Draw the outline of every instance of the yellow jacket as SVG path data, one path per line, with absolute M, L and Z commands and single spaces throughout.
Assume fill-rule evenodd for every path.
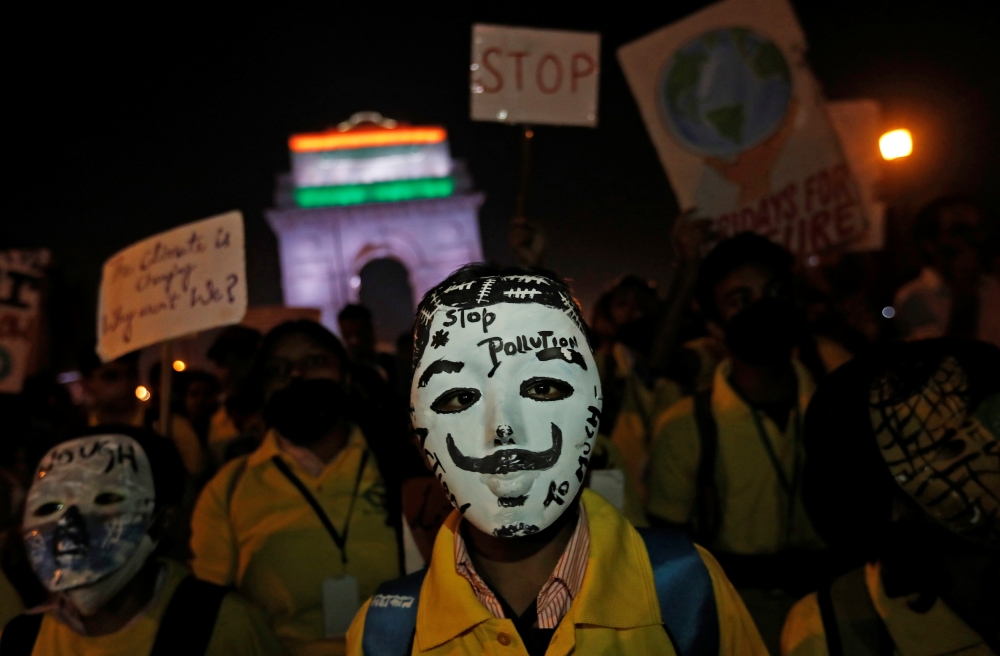
M 360 600 L 371 596 L 380 584 L 401 575 L 395 529 L 386 524 L 385 486 L 373 457 L 366 461 L 351 519 L 346 545 L 348 564 L 343 564 L 340 551 L 300 492 L 284 477 L 270 459 L 278 455 L 313 494 L 337 529 L 343 531 L 357 476 L 367 445 L 361 430 L 355 427 L 345 447 L 325 468 L 319 478 L 313 478 L 279 447 L 275 434 L 270 432 L 256 452 L 229 462 L 204 488 L 192 517 L 192 569 L 198 578 L 220 585 L 234 585 L 238 592 L 263 608 L 276 635 L 294 656 L 329 656 L 343 653 L 344 637 L 325 637 L 322 587 L 324 580 L 349 575 L 357 578 Z
M 97 636 L 80 635 L 48 613 L 44 617 L 32 652 L 32 656 L 132 656 L 136 654 L 148 654 L 154 644 L 161 620 L 174 593 L 188 572 L 180 563 L 164 559 L 164 575 L 161 587 L 147 607 L 124 627 L 113 633 Z M 230 593 L 223 600 L 206 652 L 206 656 L 279 656 L 284 653 L 281 645 L 268 628 L 259 610 L 238 595 Z
M 557 628 L 546 654 L 552 656 L 573 654 L 661 654 L 669 656 L 676 654 L 663 627 L 651 566 L 642 538 L 621 514 L 595 492 L 585 489 L 581 497 L 589 524 L 591 542 L 587 568 L 580 593 Z M 434 547 L 431 564 L 421 589 L 412 654 L 444 655 L 471 654 L 527 654 L 511 620 L 495 618 L 478 600 L 468 582 L 455 571 L 454 539 L 461 517 L 455 510 L 439 531 Z M 767 653 L 744 605 L 713 558 L 698 548 L 711 576 L 720 624 L 720 655 L 763 655 Z M 364 624 L 370 600 L 360 610 L 347 635 L 348 655 L 361 656 Z
M 808 518 L 801 496 L 801 486 L 797 487 L 791 500 L 783 489 L 752 418 L 752 410 L 728 382 L 732 366 L 728 359 L 717 367 L 712 389 L 711 404 L 718 432 L 715 478 L 721 513 L 717 543 L 708 546 L 716 550 L 741 554 L 769 554 L 791 547 L 820 548 L 823 544 Z M 700 462 L 701 440 L 695 416 L 693 397 L 687 397 L 675 404 L 659 418 L 652 448 L 647 509 L 650 515 L 678 524 L 691 522 L 697 495 L 697 475 Z M 777 458 L 787 476 L 801 466 L 802 448 L 798 443 L 795 421 L 791 420 L 782 432 L 771 418 L 763 415 L 761 422 Z M 807 371 L 798 361 L 793 360 L 798 382 L 799 412 L 803 415 L 815 388 Z M 789 501 L 794 505 L 789 513 Z

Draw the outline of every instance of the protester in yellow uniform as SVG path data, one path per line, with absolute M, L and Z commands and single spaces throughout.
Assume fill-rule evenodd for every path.
M 817 526 L 833 547 L 855 558 L 858 567 L 802 599 L 789 613 L 781 640 L 784 656 L 823 656 L 897 654 L 901 656 L 1000 655 L 1000 412 L 1000 350 L 986 343 L 937 340 L 894 346 L 877 357 L 847 365 L 821 386 L 808 413 L 805 430 L 807 459 L 805 498 Z
M 115 424 L 139 428 L 146 425 L 147 406 L 139 401 L 136 392 L 139 381 L 139 352 L 134 352 L 103 364 L 91 348 L 81 354 L 80 364 L 88 410 L 88 424 L 92 427 Z M 171 438 L 189 475 L 196 480 L 207 472 L 208 458 L 191 423 L 185 417 L 174 414 L 171 418 Z
M 155 556 L 171 508 L 180 502 L 182 471 L 177 455 L 158 436 L 137 432 L 123 433 L 117 429 L 68 440 L 51 449 L 40 462 L 27 497 L 23 536 L 31 567 L 50 594 L 49 604 L 8 621 L 0 637 L 0 652 L 6 656 L 131 656 L 139 654 L 280 655 L 282 648 L 267 626 L 263 616 L 246 601 L 223 588 L 193 579 L 182 564 Z
M 366 398 L 373 388 L 360 389 L 340 341 L 314 321 L 284 323 L 270 332 L 262 344 L 256 369 L 266 400 L 264 415 L 272 428 L 257 451 L 229 462 L 203 490 L 192 519 L 193 570 L 202 579 L 235 588 L 265 609 L 276 634 L 293 654 L 336 654 L 344 651 L 343 635 L 358 606 L 381 583 L 402 574 L 398 536 L 401 474 L 398 465 L 410 453 L 417 460 L 405 434 L 397 437 L 386 422 L 378 399 Z
M 602 401 L 600 379 L 579 308 L 564 281 L 544 271 L 468 265 L 427 293 L 417 312 L 411 397 L 413 426 L 429 465 L 455 509 L 438 533 L 429 568 L 382 586 L 356 617 L 348 635 L 348 653 L 390 656 L 413 654 L 565 654 L 592 655 L 633 654 L 702 655 L 767 653 L 740 599 L 712 557 L 692 544 L 684 533 L 669 529 L 636 529 L 600 495 L 583 487 L 599 426 Z
M 712 388 L 678 402 L 660 417 L 652 450 L 647 511 L 652 520 L 694 528 L 697 540 L 712 550 L 743 597 L 770 649 L 776 652 L 784 616 L 796 598 L 815 585 L 823 570 L 819 549 L 824 546 L 805 513 L 800 488 L 804 453 L 800 441 L 801 423 L 814 386 L 806 369 L 791 355 L 803 322 L 791 296 L 791 254 L 761 236 L 745 233 L 719 243 L 703 260 L 695 293 L 712 333 L 724 341 L 731 356 L 716 368 Z

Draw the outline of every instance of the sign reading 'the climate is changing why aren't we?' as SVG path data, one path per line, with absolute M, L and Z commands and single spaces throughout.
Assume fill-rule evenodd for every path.
M 471 116 L 473 120 L 526 124 L 542 124 L 596 127 L 600 53 L 600 34 L 478 24 L 473 26 L 471 76 Z
M 235 211 L 186 225 L 151 237 L 122 250 L 107 261 L 103 269 L 98 315 L 98 353 L 105 362 L 140 348 L 197 331 L 240 322 L 246 313 L 247 297 L 243 220 L 241 213 Z

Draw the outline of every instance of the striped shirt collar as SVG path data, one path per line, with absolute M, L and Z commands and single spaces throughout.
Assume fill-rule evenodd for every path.
M 579 515 L 576 527 L 561 557 L 552 573 L 539 592 L 537 599 L 537 626 L 542 629 L 555 629 L 568 610 L 580 591 L 586 571 L 590 547 L 590 534 L 584 504 L 578 504 Z M 479 601 L 497 618 L 504 618 L 505 614 L 497 598 L 476 571 L 460 531 L 455 530 L 454 551 L 456 572 L 468 581 Z

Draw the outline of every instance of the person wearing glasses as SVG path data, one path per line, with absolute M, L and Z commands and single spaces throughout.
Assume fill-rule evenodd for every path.
M 391 392 L 351 364 L 340 341 L 319 323 L 298 320 L 277 326 L 264 338 L 251 377 L 260 390 L 268 432 L 256 451 L 227 463 L 201 493 L 192 518 L 192 569 L 199 578 L 220 585 L 230 585 L 265 609 L 276 634 L 291 654 L 340 654 L 345 650 L 343 636 L 362 600 L 371 595 L 380 583 L 401 575 L 400 484 L 408 464 L 423 468 L 401 422 L 386 408 Z

